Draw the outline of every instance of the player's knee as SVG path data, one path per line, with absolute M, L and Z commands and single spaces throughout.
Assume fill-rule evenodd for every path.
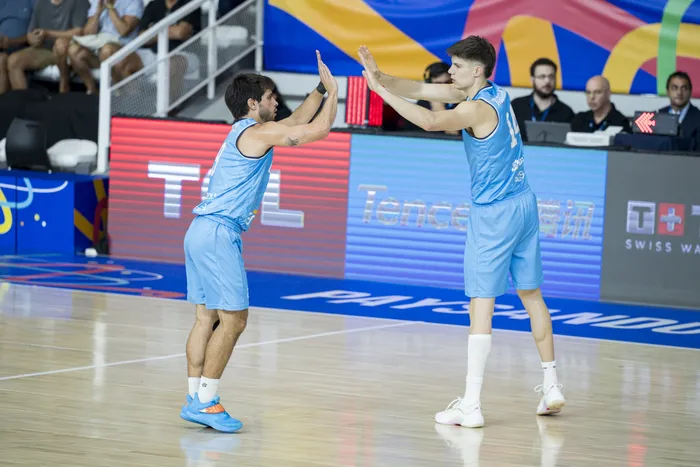
M 248 310 L 243 310 L 241 311 L 218 311 L 218 317 L 220 320 L 220 325 L 223 329 L 236 335 L 240 335 L 245 329 L 247 325 Z
M 208 327 L 212 327 L 215 321 L 218 320 L 218 315 L 216 310 L 209 310 L 203 305 L 197 305 L 196 310 L 196 318 L 197 324 Z
M 516 291 L 521 301 L 529 301 L 542 299 L 540 287 L 535 289 L 520 289 Z

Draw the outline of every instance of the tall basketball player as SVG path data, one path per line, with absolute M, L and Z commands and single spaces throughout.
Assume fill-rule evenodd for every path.
M 273 94 L 274 84 L 269 78 L 254 74 L 237 75 L 226 91 L 225 101 L 235 121 L 214 162 L 206 199 L 193 210 L 195 216 L 184 239 L 188 300 L 196 305 L 196 319 L 187 343 L 189 395 L 180 413 L 183 419 L 226 432 L 237 432 L 243 424 L 229 415 L 219 401 L 218 390 L 219 381 L 235 346 L 247 323 L 249 298 L 247 281 L 242 256 L 241 234 L 248 229 L 262 200 L 269 178 L 274 146 L 295 146 L 320 140 L 327 136 L 336 117 L 338 90 L 337 83 L 317 51 L 320 84 L 290 117 L 279 122 L 274 121 L 277 104 Z M 326 92 L 328 97 L 319 115 L 310 123 L 317 111 Z
M 539 237 L 539 220 L 536 196 L 531 190 L 525 172 L 523 145 L 507 92 L 489 80 L 496 61 L 495 49 L 485 38 L 471 36 L 449 47 L 447 52 L 453 60 L 449 72 L 452 84 L 431 84 L 392 77 L 381 72 L 369 51 L 363 46 L 358 51 L 369 87 L 376 92 L 403 117 L 427 131 L 461 131 L 472 180 L 472 205 L 468 222 L 464 262 L 465 293 L 470 299 L 470 334 L 468 342 L 468 363 L 465 395 L 434 416 L 437 423 L 479 428 L 484 425 L 480 397 L 486 362 L 491 348 L 492 319 L 496 297 L 507 292 L 509 271 L 519 296 L 529 315 L 533 334 L 541 358 L 544 375 L 543 384 L 535 389 L 542 397 L 535 413 L 542 415 L 558 413 L 565 403 L 556 374 L 551 318 L 540 291 L 543 279 Z M 401 96 L 409 98 L 458 104 L 454 109 L 434 112 L 404 100 Z

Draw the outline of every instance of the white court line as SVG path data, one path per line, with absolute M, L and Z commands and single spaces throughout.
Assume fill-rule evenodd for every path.
M 295 337 L 278 339 L 267 341 L 238 345 L 237 349 L 257 347 L 266 345 L 298 341 L 330 336 L 347 334 L 391 328 L 401 327 L 418 324 L 417 322 L 400 322 L 395 323 L 351 329 L 313 334 Z M 28 378 L 32 377 L 57 374 L 99 368 L 162 360 L 177 358 L 186 356 L 185 352 L 158 357 L 152 357 L 108 363 L 40 372 L 0 377 L 0 381 Z

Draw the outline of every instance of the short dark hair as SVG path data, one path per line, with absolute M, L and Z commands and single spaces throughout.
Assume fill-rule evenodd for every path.
M 681 71 L 676 71 L 669 76 L 666 83 L 666 90 L 668 90 L 670 85 L 671 80 L 674 78 L 680 78 L 684 79 L 688 82 L 690 90 L 692 91 L 692 82 L 688 73 Z
M 234 77 L 234 78 L 227 88 L 225 94 L 225 103 L 235 119 L 239 119 L 245 116 L 249 112 L 248 99 L 252 98 L 256 101 L 260 102 L 264 94 L 267 90 L 271 91 L 275 89 L 275 83 L 268 77 L 262 75 L 251 73 L 242 73 Z
M 484 71 L 486 78 L 490 77 L 495 66 L 496 60 L 496 52 L 494 46 L 485 38 L 478 36 L 470 36 L 454 44 L 447 49 L 447 54 L 452 57 L 456 57 L 465 60 L 471 60 L 480 62 L 484 67 Z
M 543 65 L 552 67 L 554 70 L 555 74 L 557 73 L 558 69 L 557 65 L 550 59 L 548 58 L 539 58 L 533 62 L 530 68 L 530 73 L 531 77 L 535 77 L 535 71 L 537 66 L 541 66 Z
M 442 62 L 435 62 L 430 65 L 425 69 L 424 74 L 424 82 L 431 82 L 431 80 L 439 76 L 449 72 L 450 66 L 449 64 Z

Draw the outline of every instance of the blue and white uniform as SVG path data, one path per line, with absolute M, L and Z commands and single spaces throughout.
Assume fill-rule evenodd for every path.
M 516 289 L 534 289 L 539 287 L 543 280 L 539 235 L 539 218 L 536 196 L 530 189 L 525 172 L 523 144 L 507 91 L 489 81 L 489 86 L 481 89 L 472 100 L 481 100 L 493 107 L 498 115 L 498 124 L 491 134 L 483 138 L 476 138 L 463 129 L 462 134 L 464 146 L 470 169 L 472 185 L 471 189 L 472 205 L 468 220 L 464 262 L 465 294 L 470 297 L 494 298 L 504 294 L 508 287 L 509 271 Z
M 192 212 L 196 215 L 186 234 L 184 242 L 188 295 L 188 301 L 197 304 L 204 304 L 207 309 L 234 311 L 247 309 L 249 301 L 247 278 L 243 263 L 241 233 L 247 230 L 256 214 L 268 184 L 273 156 L 271 148 L 264 156 L 257 158 L 245 157 L 237 147 L 238 140 L 243 132 L 258 122 L 249 118 L 234 123 L 215 160 L 211 172 L 207 196 Z

